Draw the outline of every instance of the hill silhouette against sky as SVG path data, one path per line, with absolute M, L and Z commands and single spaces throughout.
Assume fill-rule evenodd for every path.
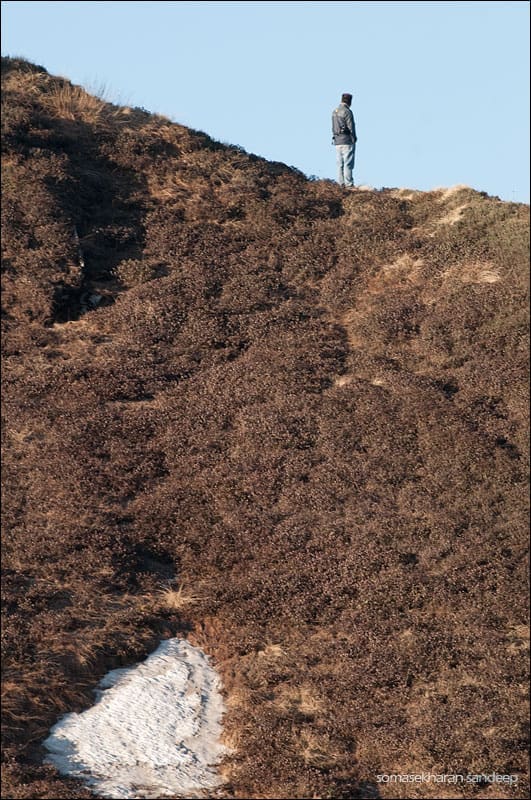
M 528 797 L 527 767 L 528 271 L 529 209 L 460 186 L 426 193 L 397 189 L 344 193 L 332 181 L 310 180 L 285 164 L 269 162 L 140 109 L 113 106 L 23 60 L 3 59 L 3 499 L 4 797 L 90 797 L 89 791 L 44 765 L 42 743 L 61 714 L 91 706 L 93 687 L 108 670 L 140 661 L 163 639 L 182 635 L 214 657 L 226 693 L 225 741 L 235 751 L 223 767 L 225 798 L 441 797 L 441 786 L 432 782 L 387 785 L 376 780 L 381 773 L 516 774 L 517 787 L 462 784 L 444 787 L 445 797 Z

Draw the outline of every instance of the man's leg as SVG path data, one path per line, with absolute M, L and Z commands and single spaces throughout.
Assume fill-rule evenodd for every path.
M 355 157 L 355 144 L 347 146 L 348 149 L 344 157 L 344 182 L 347 187 L 353 187 L 353 173 Z
M 340 186 L 345 186 L 344 169 L 344 160 L 343 145 L 336 145 L 336 155 L 338 178 L 338 182 Z

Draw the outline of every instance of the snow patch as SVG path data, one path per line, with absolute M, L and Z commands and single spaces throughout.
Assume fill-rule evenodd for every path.
M 113 670 L 101 680 L 96 691 L 97 700 L 94 706 L 84 712 L 67 714 L 54 726 L 44 744 L 50 753 L 45 760 L 55 766 L 62 774 L 81 779 L 97 796 L 108 798 L 202 797 L 222 783 L 215 766 L 229 750 L 220 743 L 222 717 L 224 710 L 220 679 L 203 651 L 180 639 L 170 639 L 163 642 L 144 662 L 133 667 Z

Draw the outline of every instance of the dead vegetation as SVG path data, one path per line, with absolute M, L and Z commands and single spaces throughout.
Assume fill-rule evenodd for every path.
M 527 597 L 526 590 L 528 438 L 528 209 L 460 187 L 426 193 L 384 190 L 343 195 L 331 181 L 310 181 L 284 164 L 270 163 L 144 111 L 114 107 L 23 61 L 3 59 L 3 434 L 4 792 L 5 797 L 88 797 L 88 792 L 42 765 L 41 741 L 60 714 L 89 706 L 92 688 L 108 669 L 142 659 L 162 638 L 184 634 L 216 658 L 227 693 L 226 737 L 236 751 L 224 767 L 227 798 L 394 797 L 393 787 L 376 785 L 376 774 L 396 772 L 482 772 L 519 775 L 512 797 L 527 797 Z M 430 797 L 441 788 L 419 783 L 408 797 Z M 450 796 L 494 796 L 465 786 Z

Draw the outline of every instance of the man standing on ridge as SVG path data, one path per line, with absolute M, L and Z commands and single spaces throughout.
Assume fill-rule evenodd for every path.
M 338 182 L 343 187 L 354 188 L 353 179 L 353 173 L 355 154 L 355 147 L 357 139 L 353 114 L 350 108 L 352 101 L 352 95 L 343 92 L 340 105 L 332 113 L 332 128 L 333 136 L 332 141 L 336 148 L 338 175 Z

